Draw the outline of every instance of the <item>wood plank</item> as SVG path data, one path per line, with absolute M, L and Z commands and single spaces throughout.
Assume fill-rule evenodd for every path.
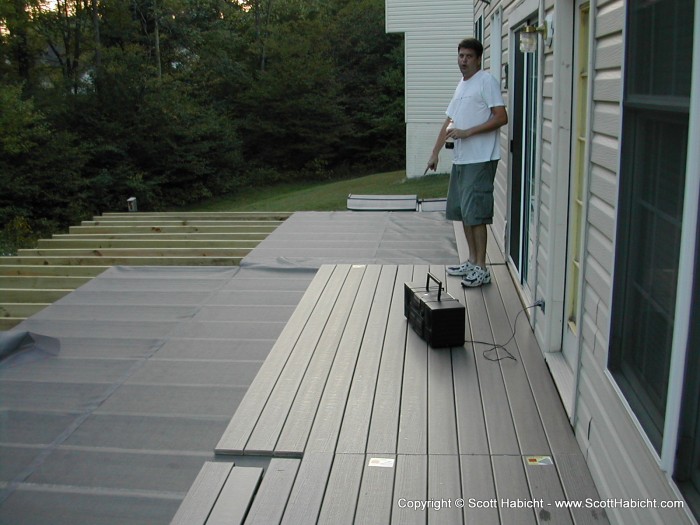
M 0 288 L 0 296 L 4 302 L 11 303 L 52 303 L 72 292 L 72 289 L 28 289 L 6 288 Z
M 412 281 L 413 268 L 409 266 L 398 266 L 382 352 L 367 442 L 367 452 L 374 454 L 396 454 L 401 401 L 401 393 L 406 339 L 408 327 L 404 314 L 404 283 Z
M 396 474 L 394 492 L 394 504 L 391 520 L 391 524 L 402 525 L 406 524 L 415 525 L 425 525 L 427 516 L 426 510 L 412 508 L 409 504 L 413 502 L 425 501 L 427 497 L 427 484 L 428 468 L 426 455 L 398 455 L 396 465 Z
M 533 457 L 525 456 L 522 458 L 527 479 L 529 484 L 532 501 L 538 504 L 534 510 L 538 523 L 555 523 L 565 525 L 573 523 L 569 510 L 556 507 L 555 502 L 564 501 L 565 498 L 557 470 L 550 456 L 544 456 L 550 461 L 535 461 Z
M 579 454 L 580 450 L 553 381 L 544 361 L 540 348 L 528 323 L 523 319 L 519 319 L 516 328 L 516 339 L 522 363 L 530 384 L 533 385 L 533 393 L 550 447 L 553 454 Z M 522 304 L 513 285 L 508 269 L 504 267 L 495 267 L 491 273 L 502 296 L 511 326 L 514 324 L 515 318 L 522 309 Z
M 355 522 L 361 524 L 369 524 L 374 523 L 380 525 L 390 523 L 392 511 L 396 504 L 393 495 L 393 491 L 396 469 L 396 455 L 365 455 L 365 464 L 355 516 Z M 389 466 L 371 466 L 370 461 L 375 458 L 393 460 L 395 465 Z
M 500 525 L 500 521 L 491 458 L 487 455 L 462 455 L 460 459 L 461 467 L 463 498 L 465 502 L 463 510 L 464 524 L 469 525 Z
M 497 455 L 492 457 L 492 461 L 498 508 L 502 525 L 526 525 L 537 523 L 533 509 L 512 507 L 503 502 L 519 502 L 531 501 L 529 490 L 521 457 L 516 455 Z
M 216 248 L 212 247 L 194 248 L 177 248 L 173 247 L 155 248 L 148 247 L 138 248 L 121 248 L 79 249 L 19 249 L 17 256 L 22 257 L 103 257 L 107 258 L 128 257 L 232 257 L 245 257 L 254 247 L 251 242 L 251 246 L 244 248 Z
M 385 337 L 397 273 L 397 265 L 383 265 L 372 304 L 347 402 L 336 449 L 336 453 L 364 453 L 366 449 L 375 391 L 377 387 L 379 368 Z
M 99 256 L 90 257 L 86 256 L 78 257 L 59 256 L 55 257 L 35 256 L 12 256 L 6 258 L 8 264 L 17 265 L 44 265 L 73 266 L 112 266 L 116 265 L 135 266 L 213 266 L 238 265 L 243 257 L 221 257 L 217 256 L 185 257 L 177 257 L 173 256 L 165 257 L 141 256 L 136 257 L 122 256 L 115 257 Z
M 435 349 L 428 347 L 428 454 L 450 454 L 455 455 L 459 454 L 457 439 L 456 414 L 456 397 L 455 386 L 453 382 L 452 355 L 451 349 L 445 348 Z M 443 277 L 445 270 L 444 266 L 430 266 L 431 272 L 443 281 L 443 287 L 446 282 Z
M 170 248 L 174 249 L 193 248 L 199 249 L 220 248 L 238 248 L 251 249 L 258 245 L 260 240 L 254 239 L 167 239 L 163 238 L 151 239 L 138 239 L 128 238 L 114 239 L 90 238 L 66 239 L 53 238 L 39 240 L 37 244 L 37 250 L 71 249 L 94 250 L 127 248 L 144 249 Z
M 210 234 L 214 235 L 227 234 L 268 234 L 276 230 L 279 224 L 231 223 L 194 226 L 179 223 L 163 225 L 149 223 L 135 224 L 128 223 L 116 224 L 107 223 L 99 226 L 89 225 L 69 226 L 69 235 L 98 235 L 121 234 L 129 235 L 138 234 Z
M 274 345 L 246 393 L 215 449 L 218 454 L 235 453 L 242 453 L 250 435 L 267 401 L 288 358 L 315 308 L 335 269 L 333 265 L 324 265 L 318 271 Z
M 585 501 L 589 498 L 594 501 L 599 501 L 600 497 L 587 464 L 581 452 L 572 454 L 558 454 L 554 456 L 554 460 L 566 499 L 570 501 Z M 571 510 L 573 520 L 576 525 L 592 525 L 609 523 L 608 518 L 603 509 L 595 509 L 577 508 Z
M 428 353 L 432 349 L 410 328 L 407 333 L 399 427 L 397 450 L 399 454 L 426 454 L 428 441 Z M 415 266 L 413 276 L 413 282 L 425 282 L 427 273 L 427 266 Z
M 234 465 L 233 463 L 207 461 L 202 467 L 172 520 L 170 525 L 204 525 Z
M 124 240 L 215 240 L 262 241 L 268 236 L 270 232 L 254 232 L 228 233 L 223 231 L 218 233 L 185 232 L 175 233 L 152 232 L 140 233 L 137 232 L 133 233 L 128 232 L 124 233 L 83 233 L 53 234 L 51 240 L 92 240 L 101 241 Z
M 219 220 L 197 219 L 183 219 L 174 217 L 170 218 L 157 218 L 151 219 L 138 217 L 130 219 L 126 217 L 108 218 L 101 217 L 94 220 L 87 220 L 81 221 L 81 226 L 143 226 L 151 227 L 176 226 L 193 226 L 198 227 L 221 226 L 238 226 L 241 221 L 235 220 Z
M 339 525 L 344 523 L 349 525 L 355 523 L 354 519 L 365 459 L 364 454 L 336 454 L 326 489 L 319 517 L 317 524 Z
M 260 481 L 263 472 L 263 468 L 251 467 L 239 467 L 235 466 L 231 471 L 207 520 L 207 525 L 238 525 L 243 523 Z
M 37 313 L 51 304 L 49 303 L 0 303 L 0 318 L 9 318 L 13 317 L 18 318 L 26 318 Z
M 92 277 L 62 276 L 0 276 L 0 288 L 7 289 L 75 289 L 92 280 Z
M 519 455 L 520 451 L 509 405 L 505 386 L 499 363 L 490 361 L 484 358 L 484 352 L 490 346 L 479 343 L 467 343 L 467 349 L 473 346 L 477 371 L 481 392 L 490 453 Z M 465 290 L 469 326 L 474 341 L 484 341 L 490 343 L 494 340 L 481 288 Z M 497 352 L 488 352 L 488 356 L 495 357 Z
M 0 256 L 0 275 L 7 276 L 51 276 L 94 277 L 104 272 L 109 266 L 99 265 L 101 266 L 58 266 L 36 265 L 22 265 L 6 264 L 6 258 Z
M 335 455 L 329 451 L 321 453 L 309 453 L 305 455 L 301 463 L 283 519 L 281 524 L 296 525 L 303 523 L 315 523 L 318 518 L 326 486 Z
M 489 450 L 481 394 L 481 390 L 477 370 L 473 345 L 465 345 L 461 347 L 451 349 L 454 392 L 458 447 L 459 454 L 488 454 Z M 447 275 L 443 268 L 444 281 L 448 293 L 466 305 L 465 289 L 461 285 L 461 277 Z M 471 330 L 469 322 L 465 322 L 465 340 L 472 340 Z
M 205 212 L 201 211 L 189 212 L 106 212 L 96 217 L 100 219 L 108 219 L 115 218 L 129 220 L 139 220 L 155 218 L 172 217 L 184 219 L 200 219 L 217 220 L 215 219 L 230 220 L 234 219 L 241 220 L 272 220 L 283 221 L 292 215 L 294 212 L 259 212 L 255 211 L 251 212 L 239 211 L 219 211 Z
M 345 323 L 342 328 L 329 322 L 315 352 L 314 359 L 319 356 L 327 357 L 328 364 L 320 373 L 308 374 L 314 383 L 318 383 L 320 387 L 315 395 L 296 398 L 284 430 L 276 447 L 276 453 L 283 454 L 289 451 L 335 451 L 337 441 L 360 348 L 381 268 L 377 264 L 366 267 Z M 355 287 L 354 281 L 349 278 L 343 286 Z M 349 305 L 343 306 L 339 299 L 334 308 L 347 309 Z M 315 419 L 307 415 L 314 415 L 311 406 L 316 407 Z
M 526 455 L 550 455 L 550 450 L 541 420 L 539 411 L 534 399 L 531 385 L 525 372 L 521 354 L 513 338 L 506 346 L 507 350 L 518 360 L 506 359 L 499 361 L 505 385 L 511 412 L 517 435 L 521 454 Z M 499 288 L 495 286 L 489 285 L 482 288 L 492 330 L 498 343 L 503 344 L 509 339 L 512 333 L 512 328 L 505 311 Z M 520 322 L 527 327 L 526 317 L 523 312 Z
M 300 465 L 301 460 L 293 458 L 273 458 L 266 469 L 261 483 L 245 522 L 246 525 L 271 525 L 280 523 Z
M 463 515 L 462 508 L 458 507 L 456 503 L 462 496 L 460 469 L 460 460 L 458 455 L 432 454 L 428 456 L 428 477 L 427 498 L 431 503 L 432 507 L 427 511 L 428 524 L 435 525 L 457 525 L 463 523 Z
M 286 443 L 278 447 L 277 444 L 306 374 L 317 372 L 324 383 L 328 373 L 323 371 L 323 366 L 319 365 L 320 370 L 310 369 L 314 355 L 319 356 L 320 362 L 331 362 L 340 340 L 363 275 L 365 270 L 364 266 L 337 267 L 314 312 L 299 338 L 265 406 L 245 448 L 247 454 L 271 453 L 287 455 L 302 455 L 305 443 L 301 443 L 295 448 Z M 296 413 L 303 416 L 305 411 L 316 411 L 317 403 L 312 397 L 300 399 L 302 414 Z M 311 379 L 312 384 L 317 384 L 315 377 Z

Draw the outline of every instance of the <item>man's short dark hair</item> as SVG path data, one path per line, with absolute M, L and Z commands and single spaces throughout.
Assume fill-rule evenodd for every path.
M 459 43 L 458 47 L 458 51 L 463 48 L 468 49 L 474 50 L 477 54 L 477 58 L 481 58 L 483 51 L 483 45 L 478 39 L 474 38 L 466 38 Z

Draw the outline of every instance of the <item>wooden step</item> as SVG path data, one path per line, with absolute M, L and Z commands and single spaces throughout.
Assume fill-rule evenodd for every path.
M 0 331 L 4 331 L 9 330 L 13 328 L 25 320 L 24 318 L 10 317 L 0 317 Z
M 64 239 L 52 238 L 39 240 L 36 247 L 40 250 L 45 249 L 108 249 L 127 248 L 150 249 L 165 248 L 172 249 L 192 248 L 203 250 L 211 248 L 232 248 L 253 249 L 259 242 L 255 240 L 242 240 L 234 239 L 226 240 L 154 239 Z
M 92 280 L 91 276 L 82 277 L 68 276 L 0 276 L 0 289 L 75 289 Z
M 32 265 L 12 264 L 9 257 L 0 257 L 0 276 L 56 276 L 79 277 L 94 277 L 100 274 L 110 267 L 106 265 L 88 266 L 72 266 L 50 265 L 38 264 Z
M 72 292 L 74 289 L 22 289 L 0 288 L 0 293 L 3 303 L 52 303 Z
M 220 211 L 218 212 L 107 212 L 95 217 L 95 220 L 109 219 L 132 220 L 149 220 L 167 218 L 205 220 L 246 220 L 269 221 L 283 221 L 290 217 L 293 212 L 228 212 Z
M 0 303 L 0 318 L 10 318 L 23 319 L 35 314 L 50 305 L 50 303 Z
M 156 225 L 150 222 L 137 224 L 128 223 L 116 224 L 104 223 L 100 225 L 90 224 L 78 226 L 72 226 L 68 229 L 70 234 L 111 234 L 124 233 L 124 234 L 190 233 L 230 234 L 237 233 L 269 234 L 277 228 L 278 224 L 221 224 L 195 225 L 176 223 Z
M 83 233 L 53 234 L 52 239 L 62 240 L 77 239 L 114 240 L 126 239 L 143 240 L 161 240 L 165 239 L 172 240 L 222 240 L 255 241 L 262 241 L 268 236 L 270 232 L 239 232 L 227 233 L 223 232 L 217 233 L 184 232 L 165 233 L 161 232 L 152 233 L 124 232 L 120 233 L 116 232 L 108 232 L 104 233 Z
M 103 257 L 108 258 L 157 257 L 245 257 L 254 246 L 243 248 L 119 248 L 81 249 L 18 249 L 18 257 L 48 257 L 90 258 Z
M 18 265 L 97 266 L 101 265 L 110 266 L 118 265 L 133 266 L 234 266 L 239 264 L 243 257 L 227 256 L 170 256 L 166 257 L 150 256 L 73 256 L 14 256 L 5 258 L 9 264 Z

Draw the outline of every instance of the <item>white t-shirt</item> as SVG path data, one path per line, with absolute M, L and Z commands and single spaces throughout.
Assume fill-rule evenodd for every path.
M 446 111 L 446 115 L 454 121 L 454 126 L 458 129 L 466 129 L 483 123 L 491 118 L 491 107 L 505 106 L 498 81 L 489 73 L 480 70 L 467 80 L 461 80 Z M 453 163 L 458 164 L 468 164 L 500 159 L 499 129 L 490 132 L 478 134 L 468 138 L 455 140 Z

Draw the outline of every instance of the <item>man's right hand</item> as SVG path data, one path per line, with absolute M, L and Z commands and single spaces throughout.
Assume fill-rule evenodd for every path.
M 436 171 L 438 162 L 438 156 L 433 154 L 430 158 L 427 165 L 426 171 L 431 170 Z

